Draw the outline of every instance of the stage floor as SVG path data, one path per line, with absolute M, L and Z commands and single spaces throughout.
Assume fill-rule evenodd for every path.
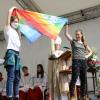
M 89 93 L 89 96 L 90 100 L 100 100 L 100 98 L 96 98 L 98 97 L 96 96 L 95 95 L 91 93 L 90 95 Z M 64 95 L 62 95 L 62 100 L 68 100 L 66 96 Z M 56 98 L 55 96 L 55 100 L 58 100 L 57 96 Z

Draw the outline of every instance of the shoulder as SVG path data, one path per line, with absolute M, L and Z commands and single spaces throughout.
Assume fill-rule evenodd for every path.
M 11 26 L 9 25 L 7 25 L 3 28 L 6 30 L 11 29 Z
M 9 31 L 10 29 L 11 31 L 11 26 L 10 25 L 6 25 L 4 28 L 4 33 L 8 33 Z
M 76 39 L 72 39 L 72 41 L 70 41 L 71 45 L 75 43 L 76 41 L 77 43 Z
M 73 39 L 72 42 L 77 42 L 77 40 L 75 39 Z

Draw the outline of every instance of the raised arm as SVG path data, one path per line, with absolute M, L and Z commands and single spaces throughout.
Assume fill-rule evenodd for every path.
M 87 50 L 88 52 L 86 56 L 85 57 L 87 58 L 92 55 L 93 52 L 92 51 L 88 45 L 87 46 Z
M 68 32 L 68 24 L 66 27 L 65 37 L 66 35 L 67 39 L 71 42 L 73 39 L 69 33 Z
M 17 7 L 13 7 L 9 9 L 8 15 L 6 23 L 6 26 L 9 26 L 10 24 L 10 20 L 13 10 Z

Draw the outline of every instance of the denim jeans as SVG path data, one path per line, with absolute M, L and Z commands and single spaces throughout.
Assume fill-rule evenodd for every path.
M 6 66 L 7 74 L 7 78 L 6 89 L 7 97 L 12 97 L 15 96 L 13 97 L 19 96 L 19 89 L 20 75 L 20 70 L 15 70 L 15 66 L 9 65 Z
M 6 88 L 6 92 L 8 97 L 14 97 L 12 96 L 16 97 L 19 97 L 19 88 L 20 74 L 20 69 L 21 65 L 20 60 L 19 52 L 11 49 L 8 49 L 5 55 L 5 60 L 4 64 L 7 72 L 7 79 Z
M 80 88 L 81 92 L 81 96 L 83 96 L 87 95 L 87 76 L 86 78 L 87 74 L 86 76 L 87 68 L 87 64 L 86 60 L 77 59 L 73 59 L 72 62 L 72 76 L 70 84 L 70 96 L 74 96 L 74 90 L 76 81 L 79 75 L 80 79 L 81 83 L 80 81 L 81 85 Z

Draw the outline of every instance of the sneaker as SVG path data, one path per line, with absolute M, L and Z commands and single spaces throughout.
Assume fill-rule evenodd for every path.
M 88 100 L 90 99 L 86 96 L 82 97 L 82 100 Z
M 72 100 L 76 100 L 74 96 L 73 96 L 69 99 Z
M 13 100 L 13 98 L 11 97 L 9 97 L 8 100 Z

